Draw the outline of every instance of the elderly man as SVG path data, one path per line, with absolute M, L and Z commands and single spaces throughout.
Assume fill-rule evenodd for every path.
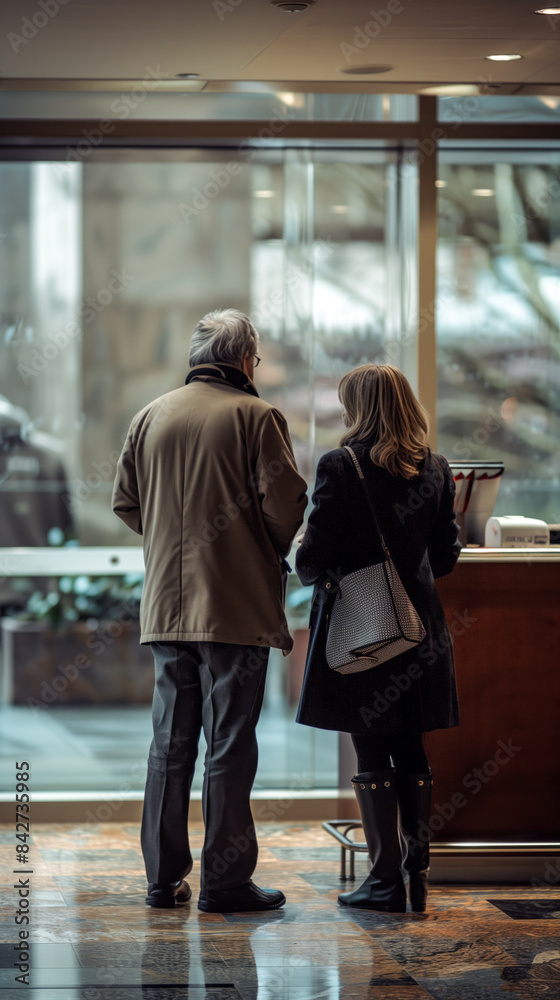
M 249 799 L 258 761 L 255 729 L 260 713 L 270 646 L 288 652 L 292 645 L 283 609 L 286 557 L 304 515 L 306 484 L 297 471 L 285 417 L 259 396 L 252 377 L 257 362 L 258 334 L 248 318 L 234 309 L 209 313 L 197 325 L 190 344 L 190 370 L 185 385 L 153 401 L 134 417 L 118 464 L 112 510 L 143 539 L 146 569 L 141 612 L 141 643 L 151 643 L 155 662 L 152 744 L 150 748 L 141 837 L 148 882 L 147 905 L 168 908 L 191 897 L 185 878 L 193 868 L 187 829 L 189 801 L 201 727 L 207 743 L 202 801 L 205 826 L 198 908 L 209 913 L 276 909 L 285 903 L 283 892 L 261 889 L 250 880 L 257 862 L 257 843 Z

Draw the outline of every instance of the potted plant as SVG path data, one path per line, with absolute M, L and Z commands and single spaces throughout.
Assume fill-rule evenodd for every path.
M 33 593 L 22 610 L 2 619 L 3 679 L 3 701 L 26 705 L 39 709 L 53 705 L 150 703 L 153 689 L 153 663 L 149 647 L 139 645 L 139 608 L 143 576 L 139 574 L 128 574 L 121 577 L 65 576 L 52 581 L 45 579 L 45 587 Z

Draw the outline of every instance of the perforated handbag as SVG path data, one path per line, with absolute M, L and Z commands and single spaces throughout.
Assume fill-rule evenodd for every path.
M 348 574 L 340 579 L 328 622 L 326 653 L 328 667 L 341 674 L 354 673 L 370 669 L 412 648 L 423 640 L 426 634 L 423 624 L 401 581 L 379 527 L 367 489 L 360 464 L 354 452 L 349 446 L 345 446 L 353 461 L 365 491 L 376 529 L 380 537 L 385 556 L 383 560 Z

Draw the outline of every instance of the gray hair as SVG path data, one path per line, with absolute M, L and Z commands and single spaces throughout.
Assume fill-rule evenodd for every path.
M 214 310 L 204 316 L 196 326 L 191 341 L 189 353 L 189 363 L 191 367 L 205 363 L 220 362 L 241 366 L 246 354 L 255 355 L 258 344 L 258 333 L 248 317 L 237 309 Z

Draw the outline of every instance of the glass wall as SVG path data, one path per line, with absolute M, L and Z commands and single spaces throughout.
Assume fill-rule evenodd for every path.
M 390 360 L 415 377 L 416 172 L 394 152 L 293 149 L 282 151 L 105 151 L 103 156 L 0 164 L 0 546 L 52 546 L 52 578 L 3 579 L 0 592 L 3 659 L 2 750 L 10 761 L 16 744 L 36 760 L 35 790 L 142 789 L 150 731 L 151 661 L 148 648 L 139 648 L 137 618 L 142 576 L 106 577 L 57 573 L 58 546 L 135 546 L 139 540 L 111 513 L 110 499 L 116 463 L 131 417 L 150 400 L 182 384 L 187 370 L 190 333 L 201 315 L 227 305 L 250 313 L 260 332 L 262 362 L 256 375 L 260 394 L 286 412 L 300 469 L 312 484 L 318 455 L 337 445 L 341 427 L 336 387 L 343 372 L 367 360 Z M 309 594 L 291 575 L 287 608 L 297 647 L 287 660 L 273 651 L 260 733 L 261 757 L 257 787 L 334 787 L 337 779 L 336 735 L 296 726 L 293 722 L 303 667 L 301 628 L 307 625 Z
M 230 92 L 193 92 L 199 85 L 198 81 L 165 80 L 166 92 L 154 92 L 152 88 L 162 83 L 162 78 L 149 68 L 142 83 L 128 92 L 16 91 L 0 92 L 0 118 L 89 119 L 94 127 L 87 131 L 92 145 L 99 145 L 97 134 L 111 135 L 115 128 L 115 123 L 129 118 L 142 120 L 185 121 L 264 121 L 269 123 L 262 135 L 257 130 L 257 139 L 276 138 L 289 121 L 360 122 L 416 121 L 418 114 L 418 99 L 415 95 L 362 93 L 313 93 L 278 90 L 276 86 L 256 82 L 232 83 Z
M 494 513 L 536 516 L 554 524 L 560 522 L 560 158 L 558 150 L 506 152 L 498 150 L 485 152 L 458 150 L 441 154 L 439 182 L 438 310 L 437 315 L 439 395 L 438 404 L 438 448 L 451 460 L 504 460 L 505 471 Z
M 52 549 L 52 576 L 13 578 L 0 564 L 0 617 L 2 652 L 0 723 L 3 756 L 10 769 L 15 748 L 34 757 L 36 791 L 141 790 L 150 735 L 151 659 L 148 648 L 138 646 L 138 608 L 143 576 L 137 571 L 111 577 L 57 569 L 61 546 L 77 549 L 123 545 L 132 556 L 138 541 L 109 510 L 117 458 L 132 415 L 153 398 L 182 384 L 187 369 L 190 332 L 207 310 L 229 305 L 250 313 L 261 334 L 259 391 L 287 415 L 299 466 L 312 486 L 318 456 L 337 445 L 342 429 L 336 387 L 345 371 L 363 362 L 381 360 L 397 363 L 415 385 L 418 353 L 417 169 L 405 149 L 298 146 L 281 150 L 241 144 L 235 149 L 99 150 L 0 164 L 0 546 L 46 546 Z M 521 513 L 560 523 L 560 154 L 557 149 L 461 147 L 448 141 L 440 154 L 437 276 L 438 394 L 438 449 L 452 461 L 500 459 L 506 464 L 495 513 Z M 273 651 L 260 732 L 261 755 L 257 787 L 335 787 L 337 775 L 336 735 L 295 726 L 294 718 L 303 670 L 309 594 L 292 573 L 286 600 L 296 646 L 288 660 Z
M 480 84 L 472 85 L 470 94 L 465 96 L 447 96 L 438 98 L 438 118 L 441 123 L 451 123 L 451 128 L 459 124 L 469 122 L 493 122 L 552 123 L 557 124 L 560 120 L 560 96 L 551 94 L 539 96 L 501 95 L 486 95 L 480 93 L 481 86 L 492 86 L 491 73 L 485 80 L 480 79 Z

